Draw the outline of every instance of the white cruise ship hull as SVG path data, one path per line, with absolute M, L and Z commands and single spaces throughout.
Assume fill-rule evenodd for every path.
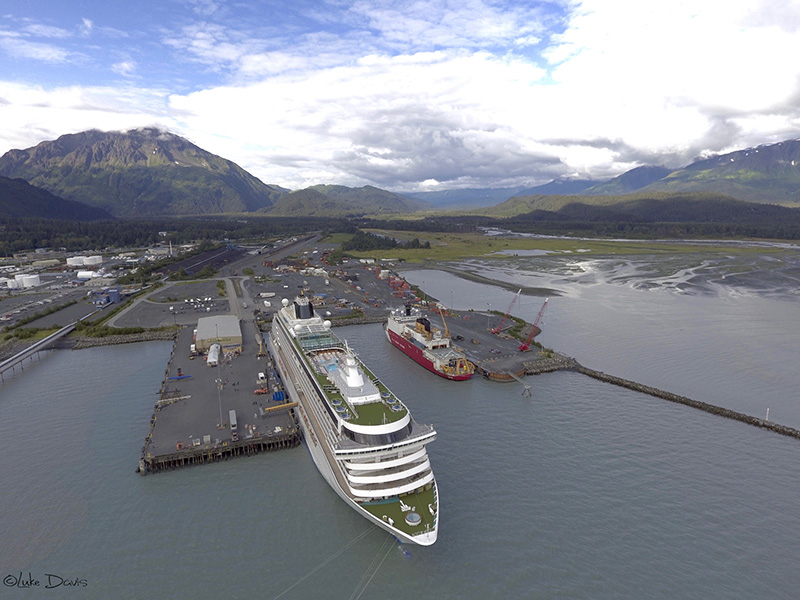
M 367 510 L 343 488 L 334 469 L 341 469 L 334 459 L 329 458 L 328 453 L 333 450 L 322 445 L 327 443 L 317 419 L 304 394 L 299 391 L 295 385 L 294 378 L 283 360 L 288 360 L 283 353 L 277 350 L 270 334 L 268 345 L 277 367 L 283 384 L 291 399 L 298 402 L 297 411 L 305 443 L 317 469 L 336 494 L 358 513 L 397 538 L 401 542 L 416 544 L 425 546 L 432 545 L 437 539 L 437 528 L 427 532 L 409 535 L 393 526 L 388 522 Z M 434 495 L 438 498 L 435 479 L 431 481 L 434 488 Z M 439 507 L 437 501 L 436 518 L 438 523 Z

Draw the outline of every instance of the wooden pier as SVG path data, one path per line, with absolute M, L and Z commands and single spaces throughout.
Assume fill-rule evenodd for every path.
M 143 456 L 140 460 L 138 470 L 140 474 L 154 473 L 193 465 L 213 463 L 241 456 L 248 456 L 263 452 L 267 452 L 296 447 L 301 443 L 301 435 L 298 427 L 281 435 L 262 437 L 212 445 L 208 444 L 177 451 L 173 453 L 156 456 Z
M 252 322 L 244 322 L 243 327 L 251 329 L 254 335 L 243 335 L 243 352 L 225 355 L 216 368 L 208 367 L 202 358 L 188 354 L 193 338 L 191 328 L 182 328 L 175 340 L 150 422 L 150 429 L 143 446 L 136 471 L 142 475 L 189 466 L 213 463 L 234 458 L 296 447 L 301 443 L 302 435 L 294 413 L 296 403 L 288 398 L 275 374 L 275 370 L 270 357 L 261 352 L 260 335 Z M 237 415 L 236 426 L 226 423 L 229 411 Z

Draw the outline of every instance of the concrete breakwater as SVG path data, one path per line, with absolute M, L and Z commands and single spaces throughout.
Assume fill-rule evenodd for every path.
M 692 399 L 669 392 L 587 368 L 575 363 L 574 370 L 595 379 L 680 404 L 701 410 L 719 416 L 734 420 L 754 426 L 768 429 L 779 434 L 800 440 L 800 430 L 748 415 Z
M 71 344 L 72 349 L 83 349 L 98 346 L 124 344 L 149 341 L 170 341 L 175 339 L 177 334 L 175 330 L 149 330 L 140 333 L 120 335 L 111 335 L 103 337 L 85 337 L 79 336 L 75 338 L 74 342 L 66 342 Z
M 524 363 L 526 375 L 534 375 L 552 372 L 560 370 L 574 369 L 579 365 L 574 359 L 554 352 L 551 356 L 541 357 Z

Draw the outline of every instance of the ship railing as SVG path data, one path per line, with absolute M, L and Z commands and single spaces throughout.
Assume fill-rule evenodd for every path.
M 384 452 L 391 452 L 417 444 L 424 444 L 435 439 L 436 433 L 432 426 L 420 425 L 412 421 L 412 431 L 408 436 L 392 444 L 374 447 L 367 447 L 344 436 L 340 439 L 338 444 L 335 449 L 337 458 L 349 458 L 355 455 L 362 455 L 366 456 L 373 455 Z
M 321 337 L 311 336 L 309 337 L 297 337 L 301 347 L 305 351 L 342 350 L 341 344 L 337 340 Z
M 354 485 L 348 480 L 348 484 L 354 492 L 360 492 L 378 493 L 383 494 L 385 492 L 389 495 L 393 494 L 397 488 L 406 488 L 410 486 L 421 487 L 433 480 L 433 472 L 429 469 L 426 471 L 415 475 L 406 479 L 387 482 L 379 484 Z
M 322 414 L 323 407 L 319 406 L 320 401 L 316 393 L 311 387 L 310 379 L 301 375 L 300 373 L 291 373 L 293 382 L 298 392 L 302 393 L 306 400 L 310 409 L 315 413 L 316 420 L 323 429 L 323 435 L 334 443 L 339 437 L 326 415 Z M 301 372 L 306 368 L 296 360 L 297 367 Z
M 427 453 L 422 459 L 392 467 L 384 468 L 380 468 L 380 463 L 376 463 L 377 468 L 370 470 L 354 470 L 346 469 L 349 477 L 358 478 L 373 478 L 383 476 L 387 476 L 400 475 L 406 472 L 411 471 L 418 472 L 421 467 L 430 469 L 430 461 Z

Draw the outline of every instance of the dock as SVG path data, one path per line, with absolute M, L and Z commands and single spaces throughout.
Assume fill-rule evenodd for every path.
M 259 342 L 261 334 L 251 321 L 243 321 L 242 326 L 242 352 L 225 354 L 216 366 L 207 366 L 204 356 L 190 354 L 194 329 L 183 326 L 176 339 L 150 421 L 150 431 L 145 440 L 137 471 L 143 475 L 186 466 L 213 463 L 231 458 L 295 447 L 301 443 L 301 432 L 295 419 L 294 410 L 296 403 L 289 399 L 276 377 L 270 357 L 261 353 Z M 232 431 L 229 414 L 235 410 L 236 432 Z
M 181 288 L 180 311 L 173 311 L 170 296 L 178 292 L 176 287 L 159 291 L 155 302 L 139 304 L 139 312 L 128 315 L 128 319 L 182 324 L 157 397 L 137 471 L 145 474 L 191 465 L 204 464 L 297 446 L 301 441 L 294 401 L 286 396 L 254 319 L 266 323 L 276 307 L 265 306 L 253 311 L 253 318 L 245 307 L 262 306 L 257 299 L 267 292 L 277 299 L 288 294 L 287 289 L 305 288 L 323 290 L 322 295 L 348 299 L 346 308 L 330 303 L 320 310 L 328 310 L 334 325 L 350 325 L 385 321 L 386 310 L 402 302 L 387 282 L 379 280 L 375 268 L 359 267 L 357 282 L 288 271 L 277 275 L 266 263 L 250 265 L 264 278 L 260 281 L 226 278 L 227 299 L 212 310 L 234 313 L 239 319 L 242 330 L 242 351 L 234 356 L 226 355 L 217 367 L 207 367 L 203 356 L 189 357 L 194 315 L 184 314 L 184 305 L 193 296 L 212 296 L 215 283 L 199 282 Z M 433 324 L 442 330 L 476 367 L 476 374 L 489 380 L 520 385 L 523 397 L 536 397 L 536 386 L 527 376 L 563 370 L 572 371 L 606 382 L 798 439 L 800 431 L 771 422 L 732 411 L 586 368 L 572 358 L 533 343 L 529 344 L 503 330 L 493 333 L 502 321 L 496 312 L 429 307 L 426 311 Z M 228 421 L 229 410 L 234 410 L 238 424 L 238 439 L 234 439 Z M 523 334 L 530 343 L 538 332 L 536 328 Z M 359 306 L 361 315 L 354 315 L 352 306 Z

